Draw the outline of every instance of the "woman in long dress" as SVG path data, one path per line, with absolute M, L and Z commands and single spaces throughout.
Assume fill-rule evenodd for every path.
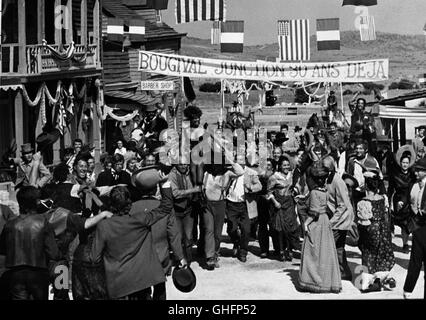
M 298 286 L 301 291 L 306 291 L 316 293 L 339 293 L 342 289 L 340 272 L 337 253 L 333 234 L 329 220 L 329 213 L 327 205 L 327 190 L 325 186 L 328 171 L 320 162 L 312 167 L 311 174 L 316 186 L 311 191 L 308 202 L 308 217 L 305 223 L 306 227 L 306 231 L 302 249 L 302 255 L 298 282 Z
M 296 218 L 295 203 L 290 188 L 293 182 L 290 159 L 284 156 L 279 163 L 279 171 L 275 172 L 268 180 L 268 188 L 269 194 L 268 198 L 271 202 L 270 209 L 270 214 L 271 224 L 275 234 L 279 248 L 279 257 L 281 261 L 292 261 L 292 250 L 300 250 L 297 217 Z
M 389 273 L 395 264 L 395 260 L 394 253 L 392 249 L 392 237 L 389 220 L 387 216 L 387 201 L 382 195 L 378 194 L 379 184 L 379 177 L 377 172 L 372 171 L 364 172 L 366 189 L 366 196 L 358 203 L 357 208 L 359 237 L 359 245 L 362 255 L 362 265 L 368 267 L 368 273 L 373 274 L 380 272 L 384 272 Z M 385 280 L 391 285 L 391 287 L 395 285 L 395 280 L 389 277 Z
M 415 160 L 415 154 L 413 148 L 411 156 L 404 153 L 399 157 L 397 153 L 397 161 L 399 166 L 395 165 L 389 178 L 388 198 L 390 199 L 392 207 L 392 223 L 400 227 L 401 229 L 402 242 L 403 246 L 403 251 L 407 252 L 409 251 L 408 244 L 408 239 L 411 232 L 410 223 L 412 213 L 410 205 L 410 192 L 411 188 L 416 181 L 414 173 L 411 169 L 411 167 Z M 403 147 L 397 152 L 400 153 Z

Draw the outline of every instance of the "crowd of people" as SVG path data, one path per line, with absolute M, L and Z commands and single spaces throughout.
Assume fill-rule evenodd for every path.
M 5 266 L 8 271 L 3 274 L 1 284 L 3 297 L 10 299 L 47 299 L 49 283 L 53 287 L 54 299 L 68 299 L 70 291 L 74 299 L 102 299 L 159 300 L 166 299 L 166 278 L 173 268 L 188 268 L 195 259 L 208 271 L 220 267 L 222 233 L 225 223 L 228 236 L 233 245 L 232 255 L 242 263 L 247 261 L 250 239 L 259 240 L 260 258 L 292 261 L 295 255 L 300 255 L 301 261 L 297 286 L 300 291 L 340 293 L 343 280 L 354 280 L 344 249 L 346 244 L 357 245 L 362 253 L 361 264 L 367 267 L 369 275 L 380 274 L 363 291 L 380 290 L 383 285 L 393 289 L 397 284 L 391 272 L 395 264 L 394 248 L 392 244 L 394 224 L 402 228 L 403 252 L 409 252 L 408 238 L 414 232 L 409 274 L 404 289 L 407 296 L 412 292 L 421 268 L 421 242 L 418 235 L 426 223 L 426 197 L 424 190 L 426 179 L 425 128 L 421 128 L 413 144 L 400 148 L 395 156 L 385 147 L 384 151 L 372 150 L 370 141 L 365 141 L 363 133 L 344 134 L 332 121 L 326 129 L 308 125 L 306 129 L 296 127 L 291 137 L 287 125 L 283 124 L 278 132 L 268 132 L 268 157 L 265 169 L 235 148 L 233 153 L 222 147 L 219 163 L 180 163 L 172 165 L 159 161 L 160 131 L 165 125 L 155 110 L 117 140 L 112 152 L 102 156 L 101 163 L 95 163 L 92 149 L 77 138 L 65 152 L 62 161 L 50 171 L 43 164 L 42 157 L 29 143 L 21 146 L 21 159 L 13 159 L 17 170 L 16 186 L 20 215 L 13 215 L 7 207 L 1 205 L 3 226 L 0 242 L 0 254 L 5 255 Z M 192 148 L 201 141 L 206 126 L 201 127 L 202 110 L 191 104 L 183 112 L 190 124 Z M 67 280 L 58 287 L 58 270 L 68 270 L 71 287 L 69 291 Z M 352 106 L 354 112 L 364 112 L 365 99 L 358 99 Z

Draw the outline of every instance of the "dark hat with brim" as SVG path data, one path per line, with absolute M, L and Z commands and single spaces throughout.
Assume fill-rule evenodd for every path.
M 418 171 L 426 171 L 426 158 L 423 158 L 419 160 L 414 164 L 414 169 Z
M 196 284 L 196 278 L 195 274 L 192 269 L 188 266 L 184 268 L 177 268 L 179 267 L 174 268 L 172 275 L 173 282 L 176 288 L 180 291 L 185 293 L 189 293 L 190 292 L 195 288 Z
M 27 153 L 34 152 L 34 149 L 30 143 L 26 143 L 22 145 L 21 146 L 21 153 Z
M 60 129 L 56 129 L 56 128 L 49 132 L 44 132 L 42 133 L 36 138 L 37 148 L 38 151 L 42 151 L 46 149 L 48 147 L 52 145 L 60 138 L 61 134 L 59 130 Z
M 358 181 L 352 175 L 345 173 L 342 176 L 342 180 L 348 185 L 353 188 L 357 188 L 359 185 Z

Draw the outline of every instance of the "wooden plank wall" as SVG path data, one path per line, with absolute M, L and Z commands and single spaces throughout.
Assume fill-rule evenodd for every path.
M 106 84 L 110 83 L 127 82 L 131 81 L 130 72 L 129 53 L 126 51 L 122 52 L 118 48 L 117 51 L 110 49 L 105 49 L 103 56 L 104 80 Z

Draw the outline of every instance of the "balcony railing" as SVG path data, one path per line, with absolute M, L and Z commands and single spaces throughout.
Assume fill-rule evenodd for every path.
M 39 75 L 48 73 L 57 72 L 86 69 L 92 69 L 97 67 L 97 63 L 98 49 L 96 44 L 91 44 L 87 46 L 79 44 L 75 45 L 73 57 L 65 61 L 56 58 L 49 49 L 41 44 L 25 46 L 25 67 L 21 69 L 19 66 L 19 44 L 3 44 L 1 49 L 2 51 L 2 75 Z M 59 45 L 51 45 L 51 47 L 57 51 L 59 50 Z M 62 50 L 67 50 L 70 45 L 62 45 Z

